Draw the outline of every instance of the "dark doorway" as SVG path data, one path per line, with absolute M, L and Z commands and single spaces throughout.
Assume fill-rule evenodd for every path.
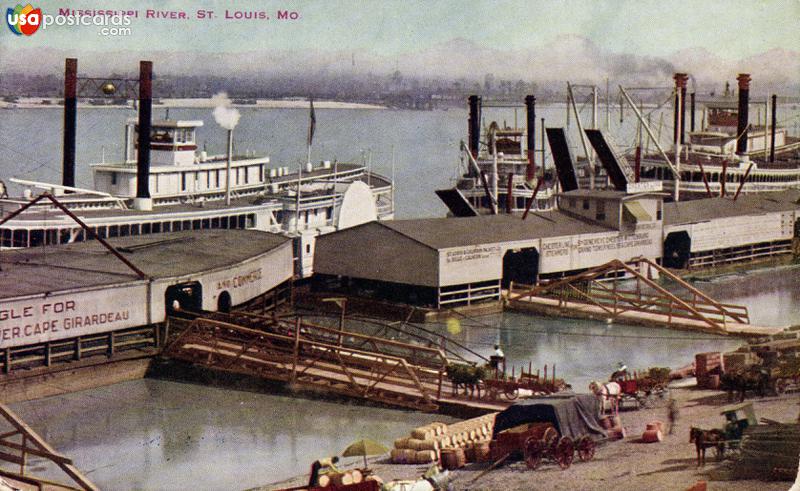
M 232 304 L 231 295 L 226 291 L 222 291 L 218 298 L 218 304 L 217 309 L 219 312 L 228 313 L 231 311 Z
M 532 285 L 536 284 L 538 276 L 538 272 L 539 254 L 537 248 L 525 248 L 516 250 L 508 250 L 505 254 L 503 260 L 503 268 L 502 287 L 507 288 L 511 282 Z
M 691 246 L 691 239 L 687 231 L 669 233 L 664 243 L 664 249 L 662 262 L 663 266 L 668 268 L 683 269 L 687 268 L 689 263 Z
M 188 283 L 178 284 L 170 286 L 166 289 L 165 296 L 165 302 L 167 315 L 174 316 L 180 316 L 184 313 L 191 312 L 200 312 L 202 309 L 202 285 L 198 282 L 190 282 Z

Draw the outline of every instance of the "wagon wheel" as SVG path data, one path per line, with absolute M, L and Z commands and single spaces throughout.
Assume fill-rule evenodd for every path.
M 595 452 L 596 446 L 595 442 L 590 436 L 586 435 L 578 439 L 576 446 L 578 455 L 581 461 L 588 461 L 593 459 Z
M 784 378 L 778 378 L 775 382 L 774 388 L 774 392 L 778 395 L 782 395 L 786 391 L 788 384 L 787 380 Z
M 498 388 L 492 385 L 487 387 L 486 392 L 489 399 L 493 401 L 497 400 L 499 393 Z
M 534 470 L 541 464 L 542 458 L 547 448 L 543 440 L 539 440 L 534 437 L 530 437 L 525 441 L 524 450 L 523 448 L 524 459 L 528 468 Z
M 553 449 L 557 443 L 559 435 L 556 429 L 552 427 L 548 427 L 544 432 L 541 439 L 546 449 Z
M 505 397 L 509 400 L 515 400 L 519 395 L 519 393 L 518 388 L 514 387 L 512 388 L 506 388 L 504 389 L 504 393 Z
M 561 438 L 556 446 L 553 456 L 554 459 L 562 469 L 566 469 L 570 467 L 574 459 L 575 447 L 573 441 L 570 437 L 566 436 Z

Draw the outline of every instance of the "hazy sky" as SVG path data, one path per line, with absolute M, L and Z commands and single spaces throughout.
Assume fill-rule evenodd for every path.
M 800 0 L 631 0 L 425 1 L 376 0 L 346 1 L 329 0 L 236 2 L 185 2 L 97 1 L 31 2 L 48 14 L 56 14 L 60 8 L 139 10 L 139 18 L 132 23 L 132 35 L 125 37 L 102 37 L 96 27 L 52 27 L 28 37 L 16 37 L 4 26 L 0 38 L 0 50 L 12 50 L 19 46 L 41 46 L 97 50 L 193 50 L 214 52 L 301 49 L 321 51 L 369 51 L 377 55 L 391 56 L 421 50 L 455 38 L 463 38 L 488 47 L 534 48 L 551 42 L 561 35 L 578 35 L 588 38 L 601 48 L 613 52 L 632 52 L 640 55 L 663 56 L 683 48 L 702 47 L 717 55 L 727 58 L 745 57 L 773 48 L 800 50 Z M 186 12 L 187 20 L 143 19 L 147 9 Z M 270 20 L 225 20 L 226 11 L 264 11 Z M 276 19 L 277 10 L 297 11 L 301 17 L 293 21 Z M 198 20 L 195 13 L 202 9 L 213 10 L 215 19 Z

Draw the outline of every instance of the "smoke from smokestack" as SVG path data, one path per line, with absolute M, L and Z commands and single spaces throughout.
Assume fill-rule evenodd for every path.
M 228 130 L 233 130 L 240 118 L 240 114 L 238 110 L 231 107 L 231 101 L 225 92 L 221 92 L 214 95 L 211 100 L 215 107 L 213 111 L 213 115 L 217 123 L 224 128 Z

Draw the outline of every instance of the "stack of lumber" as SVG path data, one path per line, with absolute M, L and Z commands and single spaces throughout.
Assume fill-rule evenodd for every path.
M 439 461 L 441 449 L 462 448 L 466 450 L 471 449 L 474 445 L 491 441 L 494 419 L 497 413 L 492 413 L 483 416 L 462 421 L 449 425 L 442 423 L 434 423 L 413 429 L 409 437 L 396 439 L 391 454 L 392 462 L 402 464 L 424 464 Z
M 715 389 L 719 388 L 720 375 L 724 370 L 723 360 L 720 352 L 708 352 L 704 353 L 699 353 L 695 355 L 695 371 L 698 387 L 702 388 Z
M 733 469 L 734 477 L 739 479 L 764 478 L 787 480 L 795 479 L 798 467 L 798 455 L 800 455 L 800 424 L 770 424 L 753 426 L 745 429 L 741 443 L 741 455 Z

